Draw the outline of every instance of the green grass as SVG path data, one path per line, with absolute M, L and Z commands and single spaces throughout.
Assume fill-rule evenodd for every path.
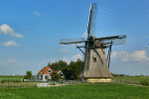
M 37 82 L 23 82 L 23 76 L 0 76 L 0 88 L 8 88 L 12 87 L 10 88 L 14 87 L 12 88 L 17 87 L 17 88 L 20 87 L 32 87 L 36 86 Z M 0 97 L 0 99 L 1 99 L 1 98 Z
M 70 85 L 59 87 L 41 88 L 4 88 L 0 88 L 0 99 L 149 99 L 149 87 L 132 86 L 124 84 L 81 84 L 79 85 Z
M 140 84 L 141 81 L 146 80 L 144 81 L 149 81 L 149 77 L 147 76 L 117 76 L 113 78 L 114 83 L 102 84 L 86 84 L 74 85 L 70 85 L 59 87 L 41 88 L 32 87 L 38 83 L 34 82 L 14 82 L 12 81 L 19 80 L 21 81 L 24 78 L 21 76 L 0 76 L 0 81 L 6 80 L 7 82 L 8 78 L 10 82 L 0 83 L 0 99 L 149 99 L 149 87 L 141 86 L 127 85 L 130 84 Z M 24 86 L 26 88 L 17 88 L 20 86 Z
M 143 81 L 145 81 L 149 82 L 149 76 L 116 76 L 113 78 L 113 82 L 119 83 L 123 83 L 134 84 L 139 84 Z
M 23 80 L 23 76 L 0 76 L 0 81 L 22 81 Z

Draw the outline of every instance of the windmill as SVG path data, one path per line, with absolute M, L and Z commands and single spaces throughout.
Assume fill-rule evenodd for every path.
M 59 43 L 64 45 L 75 44 L 83 44 L 83 46 L 81 45 L 76 47 L 84 54 L 84 62 L 85 64 L 84 69 L 82 75 L 85 81 L 90 82 L 111 82 L 112 75 L 109 71 L 111 57 L 112 45 L 114 44 L 115 40 L 121 40 L 126 38 L 126 35 L 118 35 L 114 36 L 100 37 L 98 38 L 92 35 L 93 31 L 94 17 L 95 17 L 96 5 L 97 4 L 93 3 L 90 8 L 89 11 L 88 23 L 87 30 L 87 37 L 84 41 L 83 39 L 81 40 L 72 41 L 70 40 L 63 40 Z

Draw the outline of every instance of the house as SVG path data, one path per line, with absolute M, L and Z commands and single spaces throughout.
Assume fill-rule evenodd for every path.
M 55 71 L 49 66 L 47 66 L 43 68 L 38 72 L 37 76 L 38 80 L 43 81 L 48 81 L 52 79 L 51 75 L 52 75 L 53 72 L 55 72 L 59 74 L 60 74 L 61 78 L 64 78 L 64 76 L 62 72 L 60 71 Z
M 53 71 L 51 67 L 49 66 L 47 66 L 43 68 L 38 72 L 37 76 L 38 78 L 38 80 L 45 81 L 51 80 L 51 75 Z

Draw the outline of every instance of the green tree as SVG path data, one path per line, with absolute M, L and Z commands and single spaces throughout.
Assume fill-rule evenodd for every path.
M 53 81 L 58 81 L 62 79 L 61 75 L 57 72 L 52 72 L 51 76 Z
M 84 66 L 84 62 L 79 59 L 76 61 L 72 61 L 68 64 L 67 62 L 61 60 L 57 62 L 47 64 L 49 65 L 47 66 L 50 66 L 53 70 L 58 71 L 59 71 L 59 70 L 63 72 L 65 79 L 70 80 L 80 79 L 80 75 L 83 70 Z
M 66 79 L 72 79 L 70 80 L 80 79 L 80 74 L 82 73 L 84 66 L 84 62 L 79 59 L 78 60 L 74 62 L 75 61 L 71 61 L 69 65 L 63 70 L 64 75 Z
M 60 60 L 60 61 L 52 63 L 49 63 L 48 66 L 49 66 L 53 69 L 57 71 L 59 70 L 63 70 L 67 65 L 67 62 L 66 62 L 62 60 Z
M 26 71 L 26 74 L 24 78 L 27 79 L 32 79 L 32 71 Z

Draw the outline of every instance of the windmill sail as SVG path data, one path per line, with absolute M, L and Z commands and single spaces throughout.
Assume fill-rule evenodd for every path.
M 126 37 L 126 35 L 117 35 L 115 36 L 111 36 L 98 38 L 94 39 L 96 40 L 100 40 L 101 41 L 106 40 L 110 40 L 121 39 L 125 39 Z
M 96 12 L 95 14 L 96 10 L 96 3 L 93 3 L 90 8 L 89 13 L 88 22 L 87 27 L 87 31 L 88 37 L 87 35 L 88 39 L 91 35 L 91 33 L 93 33 L 94 22 L 95 20 L 95 16 Z
M 60 44 L 68 45 L 69 44 L 78 44 L 86 42 L 87 41 L 83 38 L 79 38 L 81 39 L 62 39 L 60 42 Z

